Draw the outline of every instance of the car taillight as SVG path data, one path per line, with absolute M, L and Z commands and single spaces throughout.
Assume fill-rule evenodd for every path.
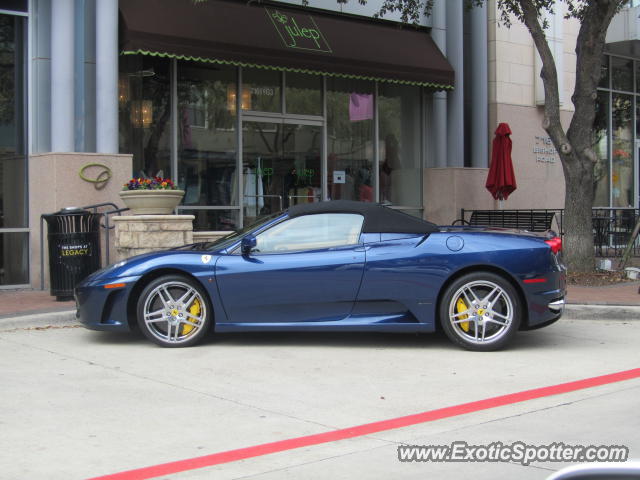
M 556 254 L 562 251 L 562 241 L 560 237 L 553 237 L 553 238 L 546 240 L 545 239 L 545 243 L 549 245 L 553 253 Z

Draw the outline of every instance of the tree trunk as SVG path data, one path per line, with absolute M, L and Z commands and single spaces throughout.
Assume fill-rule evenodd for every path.
M 564 256 L 569 272 L 588 272 L 594 270 L 594 246 L 592 228 L 593 180 L 593 169 L 592 162 L 588 159 L 568 159 L 563 161 L 565 176 L 565 208 L 563 222 L 564 237 L 563 242 L 563 251 L 570 253 Z
M 601 61 L 604 49 L 606 33 L 612 18 L 623 4 L 623 0 L 591 0 L 583 2 L 578 15 L 581 25 L 576 44 L 576 78 L 572 101 L 575 108 L 569 129 L 565 132 L 561 122 L 556 65 L 541 23 L 541 5 L 535 0 L 520 0 L 516 2 L 518 8 L 503 0 L 501 6 L 510 9 L 527 26 L 543 64 L 541 74 L 545 91 L 545 118 L 543 127 L 550 137 L 561 158 L 565 179 L 565 213 L 563 221 L 564 239 L 564 253 L 568 269 L 572 272 L 587 272 L 595 269 L 595 260 L 592 223 L 593 185 L 595 154 L 592 149 L 593 141 L 593 126 Z

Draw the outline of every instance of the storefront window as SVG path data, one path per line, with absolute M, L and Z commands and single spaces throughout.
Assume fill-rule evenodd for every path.
M 196 214 L 194 210 L 185 208 L 192 206 L 239 206 L 237 186 L 238 182 L 236 159 L 237 146 L 236 133 L 236 87 L 237 75 L 235 67 L 212 67 L 200 62 L 178 62 L 178 83 L 177 87 L 178 103 L 178 185 L 186 191 L 180 212 L 190 214 Z M 235 229 L 237 225 L 237 217 L 232 210 L 224 211 L 209 211 L 198 211 L 196 223 L 203 230 L 222 230 Z
M 601 66 L 601 70 L 600 81 L 598 87 L 609 89 L 609 57 L 605 56 L 602 62 Z
M 312 115 L 318 116 L 322 115 L 322 77 L 318 75 L 291 73 L 287 72 L 285 75 L 285 90 L 286 112 L 291 114 Z
M 297 204 L 321 201 L 321 161 L 320 157 L 321 141 L 321 127 L 313 125 L 301 125 L 277 122 L 266 122 L 244 121 L 243 126 L 243 144 L 244 212 L 245 224 L 250 224 L 262 217 Z
M 607 55 L 602 62 L 610 65 L 611 86 L 600 84 L 594 124 L 594 146 L 598 161 L 594 167 L 594 206 L 625 208 L 637 206 L 638 198 L 636 189 L 638 161 L 637 154 L 634 147 L 640 135 L 640 62 L 625 58 Z M 616 93 L 621 90 L 633 92 L 632 94 Z M 634 71 L 637 83 L 634 85 Z
M 420 215 L 422 200 L 422 94 L 420 88 L 380 83 L 377 101 L 375 83 L 371 81 L 340 78 L 254 68 L 232 67 L 143 56 L 122 56 L 120 71 L 120 152 L 134 154 L 134 176 L 171 175 L 186 193 L 178 212 L 195 215 L 194 230 L 235 230 L 261 217 L 300 203 L 321 201 L 326 187 L 326 198 L 372 202 L 379 200 L 402 208 L 412 214 Z M 323 158 L 326 158 L 327 176 L 323 177 Z M 170 72 L 176 75 L 177 85 L 172 85 Z M 376 123 L 379 127 L 379 138 L 373 137 Z M 172 110 L 172 94 L 177 102 Z M 239 120 L 237 108 L 243 113 Z
M 239 210 L 198 209 L 194 208 L 186 209 L 180 208 L 180 214 L 194 215 L 193 227 L 195 231 L 233 231 L 238 230 L 239 220 Z
M 0 246 L 2 253 L 2 260 L 0 274 L 0 284 L 5 285 L 23 285 L 29 283 L 29 277 L 28 273 L 29 265 L 29 233 L 2 233 L 0 237 Z
M 280 71 L 250 68 L 242 68 L 242 75 L 243 86 L 242 99 L 242 110 L 266 112 L 282 112 L 281 97 L 281 75 Z
M 171 130 L 170 126 L 171 112 L 169 73 L 169 60 L 160 58 L 145 56 L 123 56 L 121 60 L 119 84 L 120 121 L 120 153 L 133 153 L 133 175 L 138 176 L 171 176 L 170 145 Z
M 633 99 L 632 95 L 612 94 L 612 203 L 612 207 L 629 207 L 634 205 L 633 150 Z
M 25 128 L 24 90 L 25 86 L 24 71 L 24 20 L 20 17 L 0 14 L 0 256 L 0 285 L 28 284 L 28 231 L 27 212 Z M 18 229 L 24 228 L 24 232 L 4 232 L 7 228 Z
M 633 91 L 634 87 L 633 78 L 633 61 L 629 59 L 617 57 L 611 57 L 611 64 L 612 86 L 612 90 Z
M 608 149 L 608 126 L 609 104 L 609 92 L 600 92 L 598 96 L 598 101 L 596 105 L 596 113 L 593 130 L 594 138 L 594 150 L 597 160 L 594 166 L 594 206 L 604 207 L 609 206 L 609 172 Z
M 375 201 L 374 166 L 373 120 L 374 116 L 374 86 L 373 82 L 332 78 L 328 78 L 327 83 L 327 135 L 328 197 L 332 200 L 356 200 L 370 202 Z
M 422 132 L 420 91 L 418 87 L 387 84 L 380 84 L 378 98 L 380 157 L 379 177 L 380 189 L 380 201 L 403 206 L 418 206 L 422 204 L 422 166 L 420 149 L 421 133 Z

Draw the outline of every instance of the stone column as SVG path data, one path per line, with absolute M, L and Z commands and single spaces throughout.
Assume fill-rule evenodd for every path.
M 118 26 L 118 0 L 98 0 L 96 4 L 96 116 L 99 126 L 96 131 L 96 142 L 97 152 L 104 153 L 118 153 Z
M 432 136 L 434 145 L 433 152 L 433 158 L 429 163 L 429 167 L 447 167 L 447 93 L 443 91 L 433 93 L 433 108 L 431 124 L 432 130 Z M 435 43 L 443 54 L 446 56 L 447 51 L 446 42 L 446 9 L 445 0 L 436 0 L 433 7 L 433 24 L 431 35 Z M 456 84 L 458 75 L 456 71 Z
M 488 76 L 487 7 L 484 2 L 481 6 L 475 6 L 471 11 L 471 77 L 473 81 L 471 87 L 471 167 L 484 168 L 488 166 L 488 138 L 489 134 L 488 127 Z
M 446 16 L 447 24 L 446 39 L 447 57 L 455 72 L 455 89 L 447 94 L 448 102 L 447 122 L 448 152 L 448 167 L 464 167 L 464 63 L 463 56 L 464 52 L 463 45 L 463 0 L 446 0 Z
M 52 2 L 51 47 L 51 148 L 53 152 L 74 152 L 74 141 L 74 60 L 75 56 L 74 43 L 74 0 L 57 0 Z

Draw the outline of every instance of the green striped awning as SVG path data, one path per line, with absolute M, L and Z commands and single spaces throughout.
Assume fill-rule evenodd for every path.
M 120 2 L 122 34 L 121 53 L 127 55 L 149 55 L 212 63 L 254 67 L 424 86 L 437 90 L 453 89 L 454 70 L 439 50 L 426 30 L 389 23 L 306 10 L 233 0 L 210 0 L 196 4 L 187 0 L 128 0 Z

